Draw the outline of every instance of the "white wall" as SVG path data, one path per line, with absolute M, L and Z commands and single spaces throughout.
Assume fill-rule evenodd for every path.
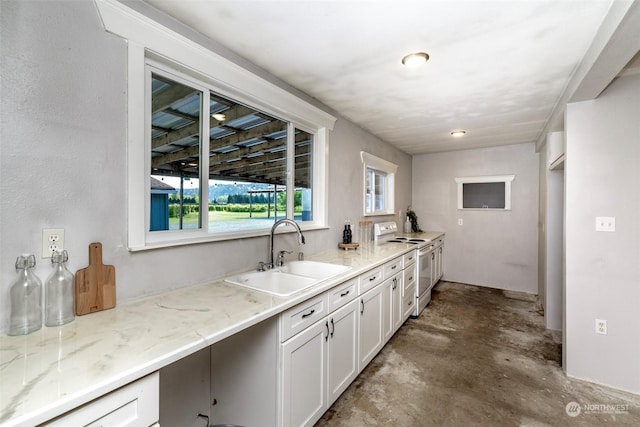
M 88 265 L 88 243 L 102 241 L 104 262 L 116 266 L 118 303 L 134 298 L 192 284 L 205 282 L 253 267 L 267 258 L 268 240 L 264 237 L 130 253 L 126 248 L 126 88 L 126 42 L 103 30 L 94 4 L 90 1 L 8 1 L 1 1 L 0 49 L 2 56 L 0 67 L 2 98 L 0 116 L 0 329 L 5 329 L 9 314 L 9 287 L 14 278 L 14 260 L 20 253 L 37 253 L 40 249 L 42 228 L 64 228 L 72 272 Z M 398 164 L 397 204 L 407 206 L 411 196 L 411 158 L 361 129 L 338 115 L 338 122 L 330 135 L 329 158 L 329 230 L 308 232 L 304 251 L 308 254 L 335 247 L 339 243 L 345 217 L 355 222 L 361 215 L 362 178 L 359 151 L 365 150 Z M 48 261 L 38 258 L 37 274 L 44 282 L 50 271 Z M 298 248 L 293 236 L 279 237 L 275 246 Z M 216 51 L 238 62 L 243 62 L 221 47 Z M 262 76 L 275 83 L 276 78 L 261 71 Z M 183 27 L 183 34 L 194 33 Z
M 545 323 L 547 329 L 563 330 L 563 279 L 564 253 L 563 249 L 564 235 L 563 225 L 564 217 L 564 163 L 550 171 L 549 166 L 564 153 L 564 132 L 552 132 L 547 135 L 547 142 L 540 152 L 539 173 L 539 183 L 540 193 L 539 214 L 538 255 L 539 259 L 538 278 L 538 295 L 544 309 Z
M 413 207 L 419 218 L 420 227 L 424 230 L 441 230 L 446 232 L 445 280 L 526 292 L 536 294 L 538 290 L 538 157 L 533 144 L 519 144 L 500 147 L 420 155 L 413 157 Z M 516 174 L 512 186 L 512 211 L 479 211 L 475 210 L 459 211 L 457 207 L 457 189 L 454 177 L 501 175 Z M 457 225 L 458 218 L 463 220 L 463 226 Z
M 538 298 L 544 309 L 546 309 L 546 259 L 547 255 L 546 242 L 546 236 L 547 226 L 546 221 L 547 199 L 547 150 L 543 146 L 539 153 L 539 194 L 538 217 Z
M 597 99 L 568 105 L 566 119 L 567 153 L 565 170 L 566 224 L 566 329 L 567 375 L 635 392 L 640 392 L 640 134 L 640 74 L 616 79 Z M 615 216 L 616 232 L 595 232 L 595 216 Z M 595 335 L 595 319 L 608 320 L 608 335 Z

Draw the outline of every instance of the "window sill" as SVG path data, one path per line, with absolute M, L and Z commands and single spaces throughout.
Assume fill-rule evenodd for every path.
M 136 252 L 188 245 L 230 241 L 250 238 L 265 237 L 270 235 L 270 230 L 265 229 L 255 230 L 249 232 L 233 232 L 222 234 L 202 236 L 202 235 L 176 240 L 174 239 L 160 240 L 152 242 L 148 242 L 143 246 L 128 247 L 129 252 Z M 303 232 L 327 229 L 331 229 L 329 226 L 319 225 L 305 225 L 298 223 Z M 275 234 L 293 233 L 295 230 L 284 227 L 279 227 Z

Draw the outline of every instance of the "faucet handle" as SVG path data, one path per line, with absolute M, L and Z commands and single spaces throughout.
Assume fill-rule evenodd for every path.
M 278 252 L 278 260 L 277 265 L 279 266 L 283 266 L 284 262 L 284 258 L 285 254 L 291 254 L 292 252 L 293 251 L 288 251 L 282 250 Z
M 259 272 L 264 272 L 265 270 L 265 262 L 261 262 L 263 261 L 259 262 L 257 270 Z

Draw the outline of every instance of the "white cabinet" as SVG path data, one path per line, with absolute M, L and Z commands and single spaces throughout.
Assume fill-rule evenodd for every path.
M 348 304 L 333 313 L 329 317 L 328 364 L 328 406 L 330 406 L 346 389 L 358 375 L 358 322 L 360 314 L 358 310 L 358 300 L 354 299 Z
M 411 313 L 415 310 L 416 298 L 416 286 L 415 281 L 407 287 L 405 285 L 404 295 L 402 301 L 402 320 L 403 322 L 410 317 Z
M 322 415 L 328 407 L 327 400 L 327 372 L 328 330 L 328 322 L 324 320 L 314 324 L 285 342 L 281 345 L 282 355 L 282 394 L 281 411 L 282 423 L 283 427 L 313 425 Z
M 282 354 L 281 387 L 282 393 L 281 418 L 283 426 L 312 426 L 358 375 L 358 332 L 359 300 L 351 298 L 350 302 L 286 341 L 281 346 Z M 345 294 L 348 287 L 340 293 Z
M 383 345 L 383 286 L 376 286 L 359 297 L 360 307 L 360 311 L 359 346 L 359 371 L 361 371 L 376 355 Z
M 434 285 L 442 278 L 444 270 L 443 266 L 444 252 L 444 238 L 439 238 L 436 242 L 436 247 L 433 253 L 433 263 L 432 267 L 433 273 L 433 283 Z
M 159 376 L 156 372 L 112 392 L 42 425 L 50 427 L 83 426 L 97 427 L 102 426 L 135 427 L 148 427 L 157 423 L 159 419 Z
M 409 315 L 415 303 L 416 261 L 416 251 L 396 258 L 384 265 L 372 269 L 284 312 L 279 316 L 280 348 L 280 358 L 278 420 L 278 426 L 312 426 L 344 391 L 364 368 L 377 354 Z M 410 282 L 405 286 L 405 276 Z
M 359 281 L 359 295 L 363 294 L 369 290 L 372 289 L 383 281 L 383 267 L 379 267 L 368 271 L 360 276 Z
M 401 311 L 403 290 L 403 275 L 401 270 L 398 273 L 384 281 L 382 286 L 383 290 L 383 341 L 386 343 L 393 335 L 401 325 L 403 320 Z

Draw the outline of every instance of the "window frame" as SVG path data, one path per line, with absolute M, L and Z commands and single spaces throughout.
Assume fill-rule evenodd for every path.
M 391 215 L 395 213 L 395 174 L 397 171 L 398 165 L 361 150 L 361 159 L 363 166 L 363 190 L 362 209 L 364 217 L 369 216 Z M 367 211 L 367 180 L 367 176 L 371 170 L 385 176 L 385 185 L 384 196 L 385 198 L 384 209 L 380 210 L 375 210 L 375 199 L 372 198 L 371 205 L 374 208 L 371 212 Z M 375 179 L 373 185 L 373 194 L 375 194 Z
M 474 210 L 481 211 L 507 211 L 511 210 L 511 183 L 514 179 L 516 175 L 497 175 L 493 176 L 461 177 L 456 177 L 455 181 L 457 185 L 457 209 L 468 211 Z M 504 208 L 464 208 L 463 191 L 463 184 L 476 184 L 478 183 L 504 183 L 505 187 L 504 188 Z
M 95 0 L 105 30 L 127 40 L 127 218 L 127 246 L 130 251 L 134 251 L 197 243 L 267 235 L 269 229 L 259 229 L 225 233 L 209 233 L 207 229 L 149 232 L 150 176 L 150 139 L 146 137 L 151 98 L 147 97 L 146 78 L 147 61 L 162 65 L 162 69 L 205 83 L 207 88 L 230 98 L 288 122 L 287 152 L 294 152 L 294 129 L 299 129 L 314 135 L 313 160 L 313 221 L 299 222 L 302 229 L 327 228 L 328 198 L 325 190 L 328 182 L 327 163 L 328 132 L 333 129 L 336 119 L 328 113 L 207 48 L 206 43 L 201 40 L 196 41 L 166 27 L 133 9 L 115 0 Z M 287 217 L 293 216 L 293 187 L 288 198 Z M 294 176 L 293 169 L 287 172 L 287 187 L 293 186 Z M 201 154 L 205 148 L 209 144 L 201 144 Z M 208 155 L 201 158 L 208 162 Z M 202 167 L 201 172 L 209 169 Z

